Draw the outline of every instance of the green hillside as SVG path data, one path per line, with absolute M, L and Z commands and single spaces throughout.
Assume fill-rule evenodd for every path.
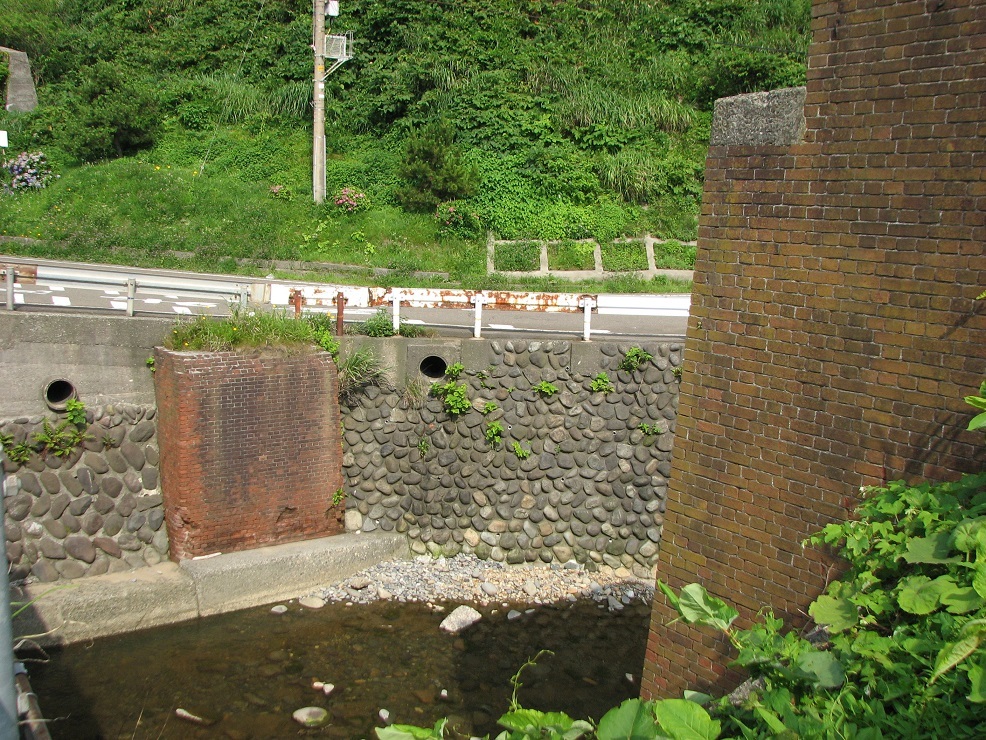
M 803 83 L 810 0 L 343 0 L 332 32 L 354 31 L 356 56 L 327 80 L 327 203 L 316 207 L 311 197 L 311 4 L 294 0 L 5 0 L 0 19 L 0 44 L 30 53 L 41 105 L 33 114 L 0 114 L 0 127 L 10 132 L 9 157 L 21 151 L 43 151 L 57 176 L 43 191 L 27 188 L 0 196 L 0 233 L 42 241 L 2 245 L 7 252 L 230 271 L 239 269 L 232 258 L 324 261 L 396 268 L 405 285 L 412 270 L 446 271 L 458 285 L 492 287 L 506 282 L 484 276 L 486 230 L 500 238 L 601 239 L 648 232 L 676 239 L 694 238 L 711 107 L 716 97 Z M 654 286 L 622 280 L 623 290 L 646 290 Z

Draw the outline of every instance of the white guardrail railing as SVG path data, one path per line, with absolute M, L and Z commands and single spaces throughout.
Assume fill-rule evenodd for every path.
M 473 311 L 473 336 L 480 337 L 483 308 L 496 310 L 583 313 L 583 338 L 589 340 L 592 313 L 633 316 L 688 316 L 690 295 L 544 293 L 515 291 L 481 291 L 417 288 L 384 288 L 293 282 L 270 279 L 253 280 L 249 283 L 222 276 L 148 270 L 137 273 L 127 268 L 108 266 L 95 267 L 0 257 L 0 272 L 4 278 L 7 311 L 23 304 L 23 294 L 18 301 L 17 289 L 31 285 L 66 286 L 97 286 L 110 289 L 121 288 L 126 292 L 110 302 L 109 309 L 122 311 L 128 316 L 135 316 L 138 291 L 166 291 L 217 302 L 214 306 L 262 306 L 294 308 L 294 312 L 338 310 L 341 301 L 345 308 L 390 308 L 395 331 L 399 328 L 401 307 L 468 309 Z

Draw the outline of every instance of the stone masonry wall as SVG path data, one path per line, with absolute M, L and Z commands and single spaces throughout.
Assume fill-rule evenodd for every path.
M 836 569 L 817 548 L 801 548 L 802 540 L 829 522 L 848 517 L 861 487 L 897 478 L 951 480 L 986 463 L 981 435 L 964 431 L 972 411 L 961 399 L 976 390 L 986 374 L 986 302 L 974 300 L 986 285 L 986 4 L 981 0 L 942 2 L 884 0 L 815 2 L 802 136 L 775 142 L 758 136 L 716 138 L 709 150 L 678 427 L 659 576 L 676 588 L 696 580 L 741 610 L 741 626 L 766 606 L 796 627 Z M 737 677 L 726 674 L 729 642 L 672 620 L 671 610 L 657 598 L 642 683 L 642 694 L 678 696 L 686 687 L 715 693 L 729 690 Z
M 172 352 L 159 348 L 155 352 L 163 499 L 173 559 L 248 549 L 328 535 L 342 531 L 342 508 L 332 505 L 335 492 L 342 487 L 340 425 L 335 364 L 327 353 L 293 355 Z
M 88 440 L 66 457 L 32 455 L 23 465 L 4 460 L 5 479 L 4 492 L 6 547 L 12 580 L 32 576 L 43 582 L 103 574 L 156 564 L 169 554 L 158 475 L 158 453 L 154 407 L 115 404 L 88 410 Z M 42 428 L 42 417 L 22 417 L 0 423 L 0 433 L 11 436 L 14 444 L 28 440 Z
M 491 341 L 488 366 L 467 366 L 458 382 L 466 384 L 473 408 L 455 419 L 445 411 L 440 400 L 406 391 L 387 393 L 373 387 L 358 405 L 343 409 L 346 490 L 349 495 L 347 525 L 365 532 L 381 529 L 408 533 L 414 552 L 435 554 L 465 552 L 514 564 L 531 561 L 602 563 L 649 573 L 655 565 L 662 528 L 678 397 L 677 367 L 681 364 L 681 344 L 644 344 L 653 357 L 634 373 L 617 369 L 630 345 L 602 344 L 598 366 L 574 368 L 571 342 Z M 606 372 L 616 388 L 611 393 L 591 392 L 590 383 L 598 372 Z M 491 421 L 504 426 L 502 444 L 494 449 L 483 435 Z M 544 398 L 531 388 L 542 380 L 556 385 L 558 393 Z M 513 449 L 514 441 L 531 455 L 521 460 Z M 496 404 L 496 409 L 484 415 L 486 402 Z

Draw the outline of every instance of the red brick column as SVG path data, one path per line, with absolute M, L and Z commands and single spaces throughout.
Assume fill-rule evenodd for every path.
M 177 353 L 156 349 L 155 380 L 159 413 L 158 432 L 161 451 L 161 483 L 172 556 L 175 560 L 217 552 L 230 552 L 333 534 L 342 530 L 331 507 L 334 492 L 342 485 L 340 420 L 335 366 L 327 353 L 283 357 L 226 353 Z
M 972 410 L 961 402 L 986 376 L 986 303 L 973 300 L 986 284 L 986 3 L 874 0 L 815 3 L 805 114 L 805 141 L 787 146 L 722 145 L 710 147 L 665 529 L 658 576 L 677 588 L 695 580 L 741 609 L 743 625 L 765 605 L 796 625 L 838 565 L 813 548 L 802 549 L 801 542 L 828 522 L 848 516 L 860 487 L 896 478 L 949 479 L 984 466 L 982 435 L 963 431 Z M 642 686 L 643 696 L 678 695 L 683 688 L 728 691 L 738 678 L 725 672 L 730 646 L 704 632 L 668 622 L 674 617 L 657 596 Z

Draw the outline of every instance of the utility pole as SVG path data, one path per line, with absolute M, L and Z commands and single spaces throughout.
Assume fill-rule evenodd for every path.
M 313 23 L 314 73 L 313 77 L 314 127 L 313 158 L 313 191 L 315 203 L 323 203 L 325 198 L 325 166 L 326 162 L 325 131 L 325 29 L 326 5 L 324 0 L 313 0 Z

